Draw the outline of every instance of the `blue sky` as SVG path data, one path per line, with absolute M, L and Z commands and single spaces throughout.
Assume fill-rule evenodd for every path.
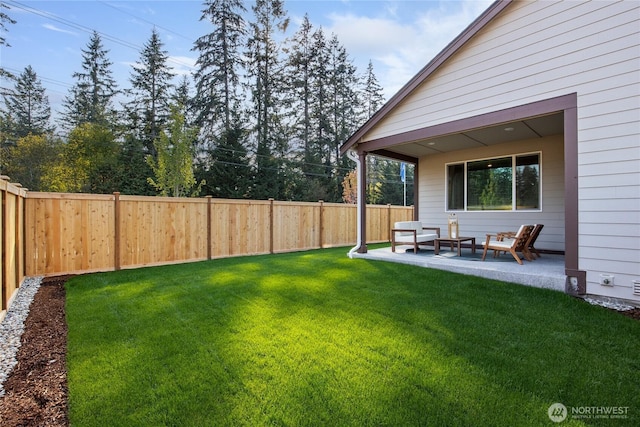
M 112 69 L 120 89 L 128 88 L 131 65 L 138 60 L 141 48 L 148 40 L 155 25 L 171 58 L 170 63 L 178 74 L 191 73 L 198 53 L 191 50 L 194 40 L 212 30 L 211 24 L 199 21 L 203 2 L 187 0 L 124 1 L 102 0 L 49 1 L 3 0 L 11 8 L 6 12 L 18 23 L 8 26 L 8 31 L 4 35 L 11 47 L 0 47 L 0 65 L 15 74 L 22 72 L 26 66 L 31 65 L 45 87 L 54 113 L 60 109 L 60 103 L 73 83 L 72 73 L 81 69 L 81 50 L 86 48 L 92 30 L 98 31 L 113 63 Z M 374 70 L 387 98 L 391 96 L 491 4 L 493 0 L 449 0 L 445 1 L 397 0 L 285 0 L 285 7 L 292 22 L 286 36 L 294 34 L 306 12 L 314 28 L 322 27 L 328 37 L 334 32 L 345 47 L 361 73 L 365 72 L 368 61 L 373 60 Z M 247 19 L 251 19 L 251 7 L 254 1 L 246 1 Z M 2 79 L 0 87 L 12 87 L 12 83 Z

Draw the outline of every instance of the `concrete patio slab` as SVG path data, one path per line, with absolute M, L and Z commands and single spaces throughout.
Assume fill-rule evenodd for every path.
M 523 265 L 519 265 L 510 254 L 504 254 L 497 258 L 493 258 L 493 254 L 488 254 L 486 260 L 482 262 L 482 251 L 480 247 L 473 255 L 470 248 L 462 248 L 462 256 L 458 257 L 456 251 L 451 251 L 446 245 L 440 249 L 440 255 L 434 255 L 434 249 L 427 247 L 422 247 L 418 253 L 414 253 L 412 248 L 405 246 L 397 247 L 395 253 L 388 247 L 370 250 L 365 254 L 354 253 L 352 257 L 356 258 L 401 263 L 449 271 L 469 275 L 542 288 L 547 288 L 565 292 L 565 285 L 566 281 L 564 256 L 544 254 L 539 258 L 531 262 L 524 260 Z

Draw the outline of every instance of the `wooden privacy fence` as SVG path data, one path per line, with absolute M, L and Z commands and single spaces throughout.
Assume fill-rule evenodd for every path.
M 315 203 L 198 198 L 178 198 L 108 195 L 28 192 L 24 201 L 24 234 L 25 270 L 27 276 L 71 274 L 195 261 L 233 256 L 276 253 L 356 244 L 357 209 L 355 205 L 319 202 Z M 392 223 L 413 218 L 413 208 L 376 205 L 368 205 L 367 210 L 367 235 L 370 243 L 389 241 Z
M 25 199 L 27 192 L 18 185 L 10 184 L 3 175 L 0 179 L 0 197 L 1 201 L 0 216 L 1 227 L 0 232 L 0 248 L 2 263 L 2 268 L 0 273 L 1 301 L 1 312 L 7 309 L 11 300 L 24 277 L 25 271 L 24 264 L 24 213 Z

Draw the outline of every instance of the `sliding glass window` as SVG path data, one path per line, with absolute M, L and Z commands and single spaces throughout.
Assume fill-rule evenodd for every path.
M 540 181 L 540 153 L 535 153 L 455 163 L 446 165 L 447 177 L 447 210 L 488 211 L 539 210 L 541 206 Z

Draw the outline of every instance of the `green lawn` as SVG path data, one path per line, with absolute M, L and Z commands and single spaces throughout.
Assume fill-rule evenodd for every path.
M 569 417 L 562 425 L 640 425 L 640 323 L 557 292 L 404 265 L 348 259 L 345 248 L 288 254 L 250 257 L 78 276 L 67 282 L 68 368 L 71 426 L 222 426 L 226 425 L 435 426 L 528 426 L 553 425 L 546 412 L 551 404 L 558 402 L 569 408 L 600 407 L 627 407 L 627 419 L 604 420 Z

